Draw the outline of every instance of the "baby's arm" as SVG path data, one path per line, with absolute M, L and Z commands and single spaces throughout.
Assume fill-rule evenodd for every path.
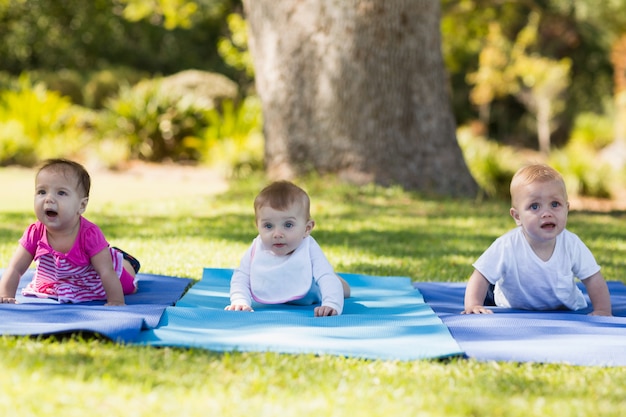
M 91 258 L 91 262 L 94 268 L 98 273 L 100 277 L 107 296 L 107 301 L 106 306 L 121 306 L 125 305 L 125 301 L 122 286 L 119 277 L 115 271 L 109 248 L 106 247 Z
M 483 306 L 485 297 L 486 297 L 490 283 L 478 270 L 474 270 L 468 282 L 466 289 L 464 303 L 464 310 L 461 314 L 493 314 L 492 310 L 488 309 Z
M 314 308 L 314 317 L 322 317 L 338 315 L 342 314 L 344 303 L 345 292 L 343 284 L 339 277 L 331 268 L 328 272 L 320 276 L 316 281 L 320 291 L 321 299 L 321 306 Z
M 597 272 L 597 273 L 586 279 L 582 280 L 582 281 L 586 288 L 594 309 L 589 315 L 607 316 L 611 316 L 612 314 L 611 302 L 608 287 L 600 271 Z
M 321 317 L 339 315 L 339 311 L 331 306 L 325 305 L 314 308 L 314 317 Z M 347 281 L 337 274 L 333 274 L 337 277 L 342 287 L 343 293 L 343 298 L 349 298 L 351 293 L 351 289 Z
M 230 285 L 230 304 L 224 308 L 229 311 L 254 311 L 251 306 L 250 274 L 249 267 L 251 262 L 249 250 L 244 256 L 240 264 L 240 267 L 234 270 Z
M 14 253 L 0 281 L 0 303 L 16 303 L 15 297 L 21 276 L 24 274 L 32 262 L 33 256 L 22 245 L 18 245 L 18 247 Z

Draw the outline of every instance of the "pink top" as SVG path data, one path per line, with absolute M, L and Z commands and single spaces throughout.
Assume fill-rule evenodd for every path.
M 106 294 L 99 275 L 91 264 L 91 258 L 103 250 L 108 249 L 111 253 L 115 271 L 119 277 L 123 268 L 123 257 L 121 253 L 110 248 L 102 232 L 98 226 L 81 217 L 80 222 L 80 229 L 73 246 L 68 253 L 62 253 L 55 250 L 49 245 L 45 226 L 38 221 L 28 227 L 19 242 L 32 255 L 37 263 L 36 271 L 32 280 L 23 290 L 21 294 L 47 298 L 54 298 L 63 303 L 99 300 L 106 300 Z

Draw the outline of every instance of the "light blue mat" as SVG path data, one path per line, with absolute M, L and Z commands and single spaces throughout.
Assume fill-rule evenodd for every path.
M 611 296 L 614 317 L 589 316 L 590 308 L 579 311 L 560 310 L 543 312 L 518 310 L 503 308 L 493 308 L 494 315 L 461 315 L 466 283 L 421 282 L 414 284 L 421 292 L 428 303 L 449 328 L 452 335 L 469 357 L 482 361 L 494 361 L 558 363 L 586 366 L 626 366 L 626 286 L 619 282 L 613 281 L 608 283 Z M 579 286 L 585 292 L 584 285 Z
M 411 360 L 457 356 L 463 353 L 442 322 L 424 301 L 419 291 L 414 289 L 408 277 L 379 277 L 351 274 L 341 274 L 351 285 L 352 297 L 346 300 L 342 316 L 324 317 L 313 317 L 313 306 L 273 305 L 254 305 L 255 312 L 224 311 L 224 307 L 229 304 L 229 284 L 232 269 L 212 269 L 206 268 L 202 280 L 195 284 L 175 306 L 166 308 L 158 328 L 142 331 L 138 343 L 155 346 L 171 346 L 203 348 L 216 351 L 268 351 L 284 353 L 327 354 L 372 359 L 399 360 Z
M 17 298 L 18 304 L 0 304 L 0 335 L 29 336 L 80 333 L 92 333 L 99 334 L 117 342 L 132 342 L 138 337 L 142 329 L 156 327 L 166 307 L 172 305 L 181 297 L 185 290 L 191 283 L 191 279 L 149 274 L 138 274 L 138 293 L 124 297 L 127 305 L 116 307 L 104 307 L 104 301 L 96 301 L 74 304 L 60 304 L 55 300 L 21 296 L 21 289 L 29 283 L 35 270 L 29 270 L 20 280 Z M 0 275 L 4 270 L 0 269 Z

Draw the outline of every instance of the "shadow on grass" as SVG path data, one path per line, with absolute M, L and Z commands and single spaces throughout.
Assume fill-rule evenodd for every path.
M 415 280 L 439 279 L 457 281 L 466 279 L 471 271 L 471 264 L 498 236 L 516 226 L 508 213 L 508 202 L 498 201 L 478 203 L 468 200 L 425 198 L 407 193 L 379 191 L 364 192 L 354 187 L 318 191 L 312 209 L 317 225 L 312 233 L 338 271 L 378 275 L 409 275 Z M 189 214 L 189 209 L 165 215 L 113 215 L 101 212 L 92 212 L 86 217 L 100 226 L 109 241 L 132 237 L 156 246 L 163 242 L 189 239 L 190 242 L 211 241 L 248 245 L 257 234 L 253 224 L 252 198 L 254 190 L 237 190 L 207 202 L 205 212 Z M 611 213 L 571 212 L 567 228 L 579 235 L 592 251 L 609 276 L 615 276 L 624 265 L 622 253 L 626 246 L 625 211 Z M 0 245 L 14 245 L 35 216 L 19 212 L 0 213 Z M 251 206 L 249 213 L 243 206 Z

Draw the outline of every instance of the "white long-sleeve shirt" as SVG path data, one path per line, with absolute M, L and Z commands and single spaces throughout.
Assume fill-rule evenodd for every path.
M 343 286 L 334 271 L 318 244 L 313 237 L 308 236 L 292 254 L 285 256 L 277 256 L 263 246 L 261 239 L 257 236 L 242 258 L 239 267 L 234 271 L 230 285 L 230 296 L 231 304 L 243 304 L 251 306 L 252 300 L 265 304 L 279 304 L 297 300 L 306 296 L 314 283 L 319 287 L 321 298 L 321 305 L 331 307 L 341 314 L 344 306 Z

